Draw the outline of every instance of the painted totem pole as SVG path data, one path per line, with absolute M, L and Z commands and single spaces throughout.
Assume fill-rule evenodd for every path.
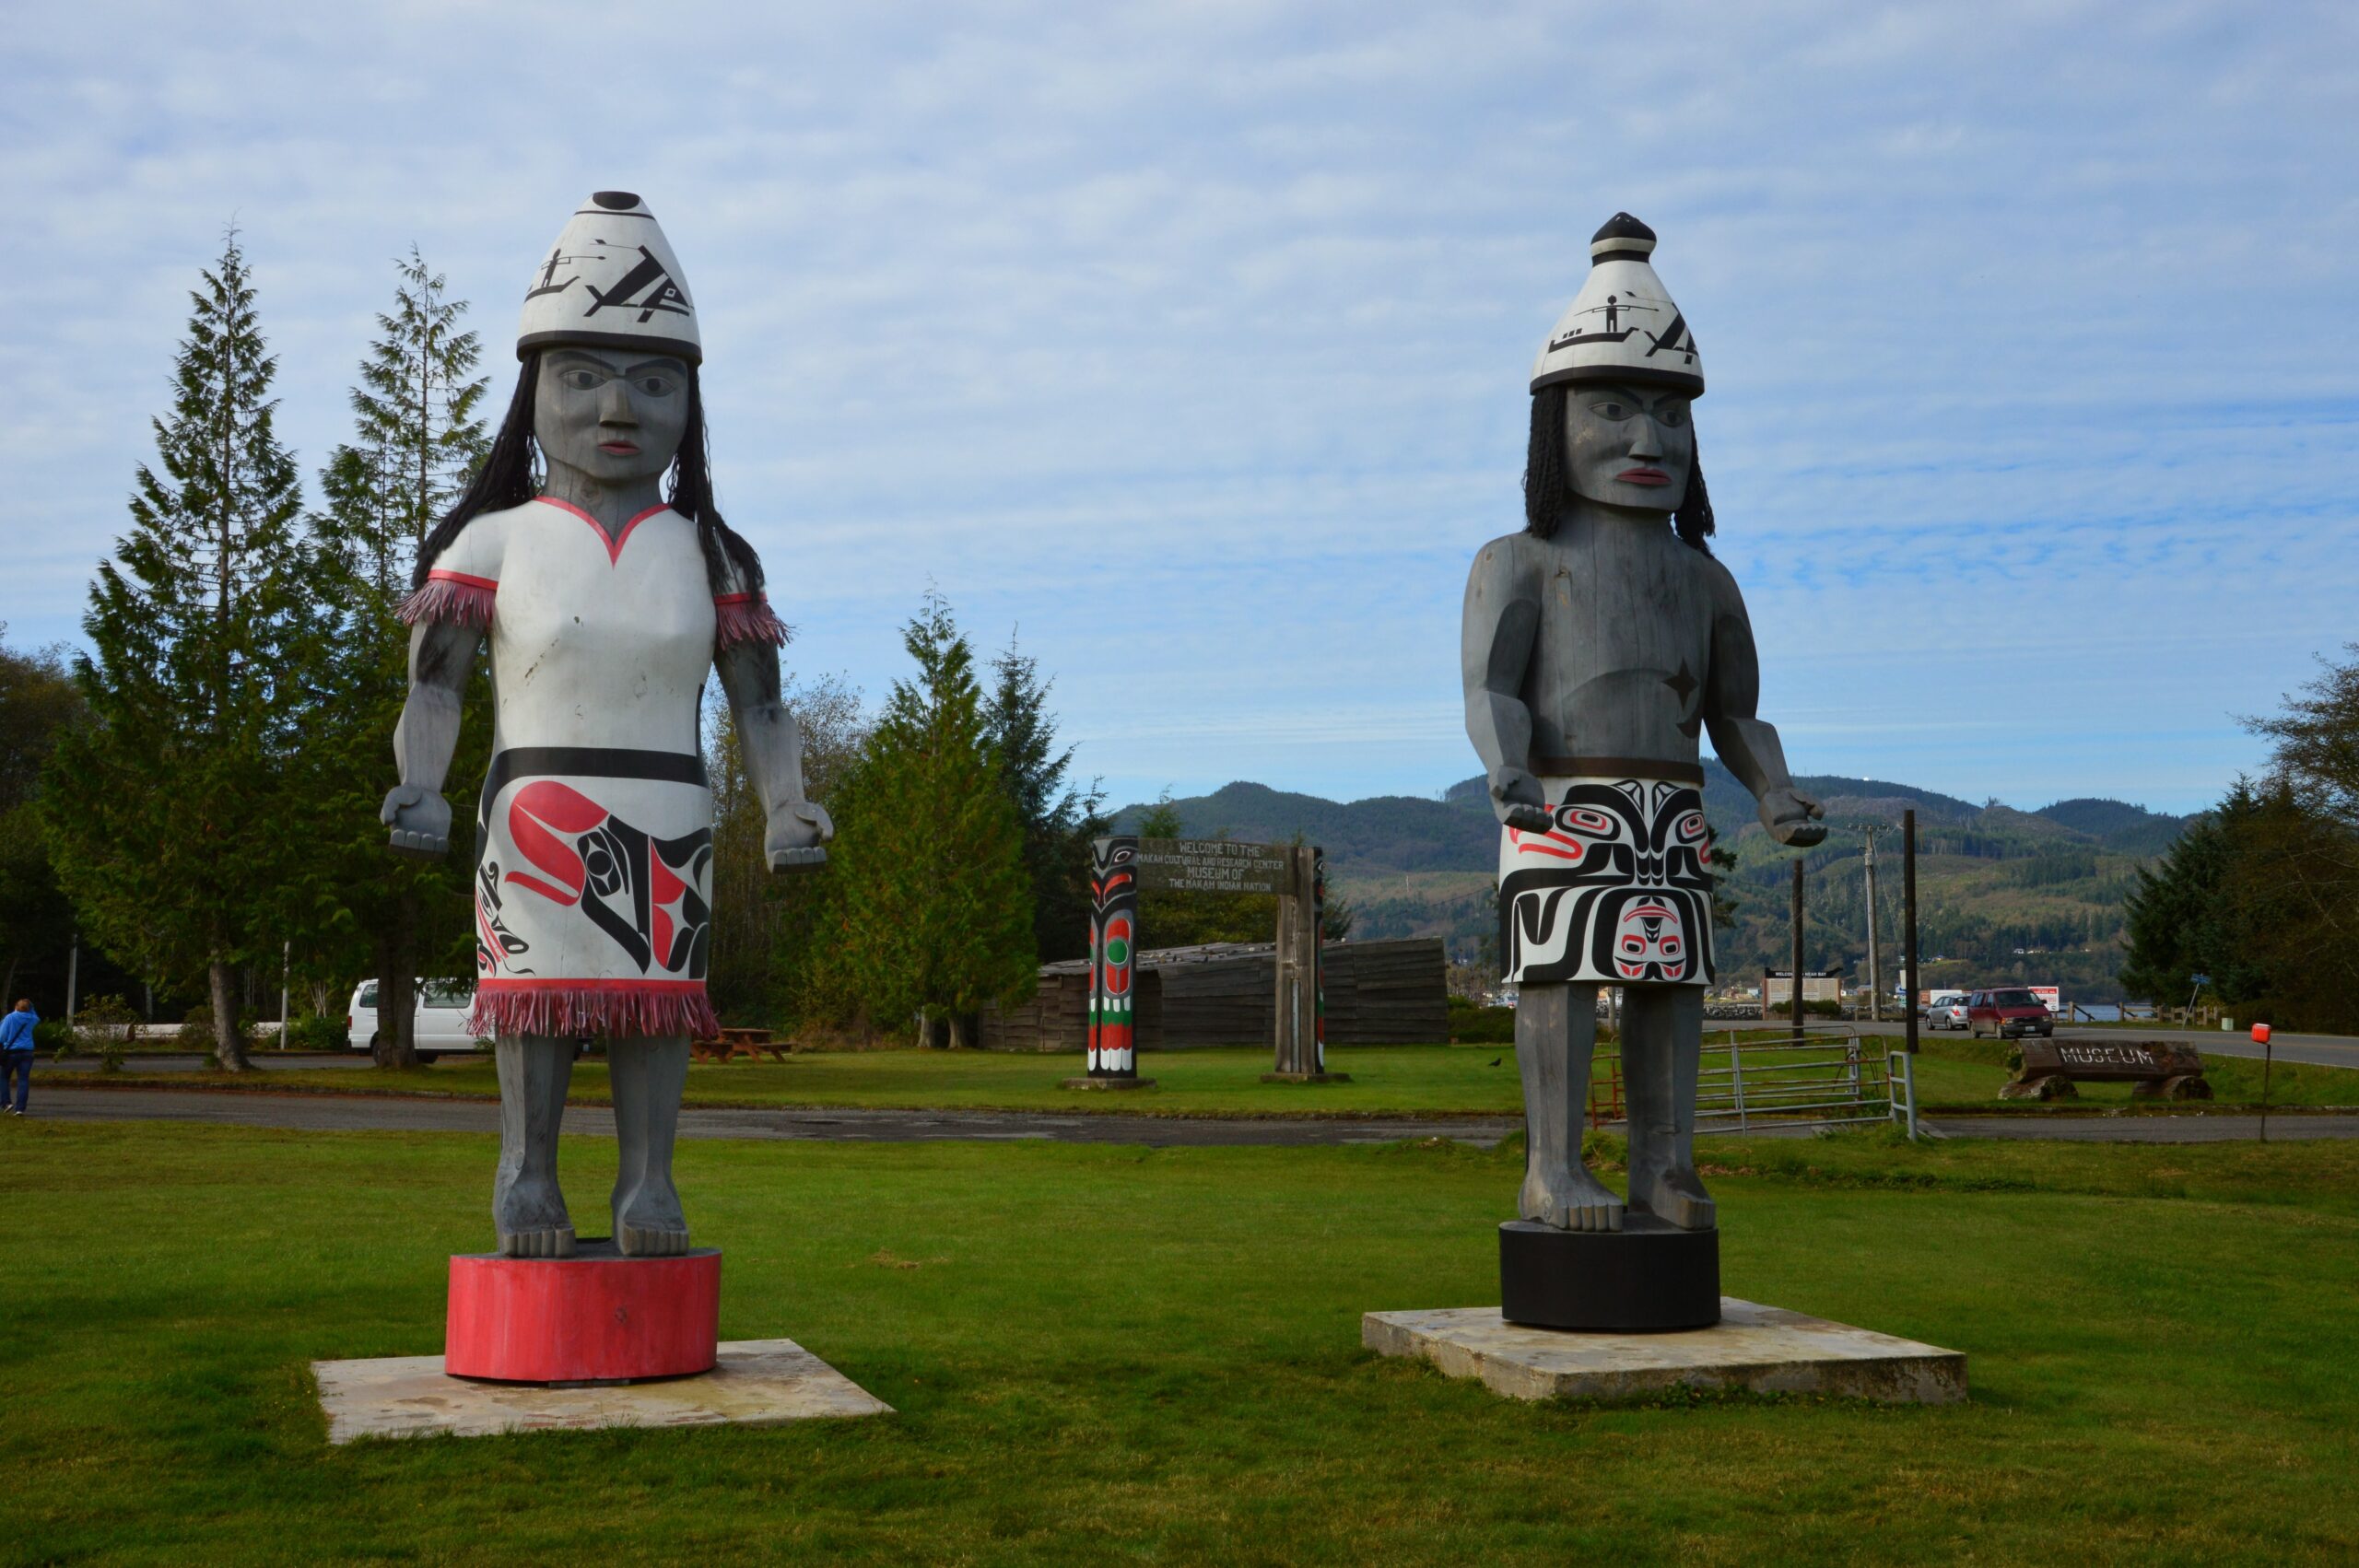
M 1090 995 L 1087 1032 L 1086 1069 L 1090 1080 L 1134 1081 L 1137 1077 L 1134 1024 L 1139 893 L 1136 866 L 1137 840 L 1132 837 L 1097 839 L 1093 846 Z
M 577 1253 L 575 1228 L 557 1180 L 557 1135 L 577 1046 L 604 1041 L 620 1144 L 620 1171 L 610 1200 L 614 1251 L 628 1259 L 687 1253 L 689 1230 L 672 1176 L 673 1144 L 692 1036 L 716 1027 L 706 992 L 714 817 L 700 745 L 700 691 L 716 667 L 768 816 L 767 851 L 773 870 L 820 865 L 832 825 L 804 792 L 799 729 L 781 699 L 777 651 L 787 633 L 768 604 L 760 562 L 713 506 L 698 378 L 702 351 L 695 305 L 656 218 L 635 194 L 601 191 L 572 216 L 533 276 L 522 305 L 517 390 L 482 473 L 423 544 L 405 618 L 412 623 L 410 693 L 394 741 L 401 778 L 381 809 L 396 852 L 437 858 L 448 851 L 452 813 L 441 794 L 477 649 L 487 638 L 494 704 L 494 745 L 475 826 L 476 997 L 472 1027 L 495 1038 L 503 1140 L 492 1205 L 499 1255 L 560 1260 Z M 536 449 L 547 477 L 534 483 Z
M 1716 1210 L 1695 1168 L 1693 1142 L 1705 989 L 1712 979 L 1711 886 L 1698 736 L 1708 729 L 1717 755 L 1757 799 L 1761 823 L 1778 842 L 1802 848 L 1824 838 L 1820 807 L 1795 790 L 1776 731 L 1755 716 L 1759 682 L 1753 634 L 1734 579 L 1709 550 L 1715 525 L 1688 412 L 1705 386 L 1693 333 L 1651 267 L 1656 235 L 1625 213 L 1596 231 L 1587 281 L 1534 364 L 1523 530 L 1483 546 L 1463 601 L 1461 673 L 1469 735 L 1484 764 L 1499 824 L 1500 950 L 1506 982 L 1520 987 L 1516 1047 L 1527 1101 L 1528 1160 L 1517 1222 L 1501 1229 L 1503 1283 L 1510 1319 L 1558 1328 L 1674 1328 L 1718 1320 Z M 1623 1059 L 1630 1110 L 1627 1204 L 1584 1168 L 1579 1154 L 1600 986 L 1626 988 Z

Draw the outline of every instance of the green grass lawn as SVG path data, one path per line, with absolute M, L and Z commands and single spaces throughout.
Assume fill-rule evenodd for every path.
M 437 1350 L 447 1253 L 485 1246 L 493 1141 L 474 1135 L 297 1134 L 190 1126 L 30 1124 L 0 1127 L 10 1200 L 0 1222 L 0 1296 L 13 1346 L 1 1403 L 12 1472 L 0 1495 L 0 1561 L 108 1562 L 734 1561 L 1381 1562 L 2344 1562 L 2359 1549 L 2359 1145 L 2090 1147 L 1953 1142 L 1912 1149 L 1883 1135 L 1711 1145 L 1730 1293 L 1966 1350 L 1974 1394 L 1966 1407 L 1907 1410 L 1794 1399 L 1667 1399 L 1637 1406 L 1527 1405 L 1357 1348 L 1361 1312 L 1496 1301 L 1494 1225 L 1511 1204 L 1520 1156 L 1443 1143 L 1372 1149 L 1165 1151 L 1070 1145 L 689 1143 L 680 1164 L 698 1237 L 724 1246 L 723 1337 L 792 1336 L 899 1410 L 872 1422 L 326 1445 L 308 1362 Z M 593 1212 L 611 1176 L 612 1143 L 579 1139 L 564 1150 L 576 1206 Z

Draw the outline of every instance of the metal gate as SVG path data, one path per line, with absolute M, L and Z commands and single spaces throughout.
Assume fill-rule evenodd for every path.
M 1743 1031 L 1731 1030 L 1705 1042 L 1697 1086 L 1696 1132 L 1742 1132 L 1764 1126 L 1786 1128 L 1869 1125 L 1898 1120 L 1914 1139 L 1918 1130 L 1911 1064 L 1905 1052 L 1887 1050 L 1880 1037 L 1865 1036 L 1849 1025 L 1811 1025 L 1798 1045 L 1788 1032 L 1745 1039 Z M 1590 1117 L 1592 1127 L 1621 1119 L 1625 1114 L 1622 1064 L 1618 1050 L 1599 1056 L 1591 1078 Z

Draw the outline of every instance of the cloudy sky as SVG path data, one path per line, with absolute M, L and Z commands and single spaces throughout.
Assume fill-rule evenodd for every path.
M 18 258 L 0 330 L 0 458 L 12 480 L 0 613 L 15 643 L 76 638 L 90 568 L 118 533 L 197 273 L 240 227 L 280 367 L 281 430 L 311 471 L 348 427 L 344 390 L 413 242 L 474 310 L 504 404 L 517 300 L 564 216 L 593 188 L 643 193 L 673 240 L 700 307 L 720 499 L 764 555 L 802 673 L 841 672 L 875 698 L 903 668 L 897 631 L 931 583 L 985 646 L 1015 638 L 1053 674 L 1065 731 L 1118 801 L 1249 778 L 1337 797 L 1431 792 L 1475 771 L 1456 700 L 1457 605 L 1473 551 L 1517 524 L 1528 363 L 1582 277 L 1589 233 L 1624 207 L 1659 230 L 1658 270 L 1695 326 L 1711 382 L 1697 419 L 1728 561 L 1749 599 L 1766 668 L 1764 704 L 1799 770 L 1887 778 L 2026 806 L 2086 793 L 2192 810 L 2260 755 L 2236 716 L 2267 710 L 2358 629 L 2359 10 L 2330 4 L 1608 5 L 237 5 L 126 6 L 101 2 L 12 13 L 0 123 Z

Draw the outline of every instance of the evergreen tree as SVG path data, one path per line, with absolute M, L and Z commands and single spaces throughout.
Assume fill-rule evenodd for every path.
M 989 735 L 971 649 L 942 597 L 931 592 L 903 638 L 919 669 L 915 680 L 897 682 L 864 753 L 831 805 L 839 834 L 830 850 L 833 894 L 825 928 L 831 936 L 813 977 L 814 991 L 841 1012 L 855 1010 L 888 1029 L 913 1019 L 929 1043 L 945 1027 L 953 1047 L 972 1042 L 975 1017 L 987 1001 L 1011 1001 L 1029 995 L 1036 971 L 1031 887 L 1023 859 L 1023 831 Z
M 1055 720 L 1045 708 L 1050 685 L 1039 679 L 1036 660 L 1021 653 L 1012 638 L 1008 648 L 992 661 L 995 682 L 984 716 L 986 732 L 1001 761 L 1001 777 L 1023 830 L 1023 859 L 1032 889 L 1035 947 L 1042 963 L 1087 956 L 1089 937 L 1092 840 L 1107 832 L 1111 821 L 1102 811 L 1104 792 L 1095 781 L 1086 794 L 1066 785 L 1074 748 L 1056 748 Z
M 827 876 L 779 876 L 769 871 L 764 806 L 746 766 L 733 711 L 717 700 L 707 726 L 705 752 L 714 800 L 713 915 L 709 982 L 715 1010 L 728 1021 L 757 1020 L 773 1027 L 797 1020 L 809 989 L 810 963 L 830 893 Z M 829 675 L 809 682 L 786 680 L 781 695 L 802 734 L 806 797 L 834 809 L 836 787 L 860 758 L 865 739 L 858 690 Z
M 29 965 L 38 967 L 65 955 L 73 939 L 74 917 L 56 879 L 49 847 L 41 829 L 37 802 L 41 777 L 62 731 L 81 721 L 84 705 L 66 661 L 56 648 L 28 652 L 0 648 L 0 954 L 5 954 L 5 970 L 0 972 L 0 1007 L 9 1006 L 18 995 L 17 977 Z
M 312 530 L 334 579 L 322 588 L 341 611 L 332 694 L 315 731 L 316 788 L 342 830 L 336 854 L 319 862 L 311 887 L 311 971 L 343 978 L 365 965 L 379 978 L 377 1062 L 389 1067 L 415 1066 L 415 977 L 472 974 L 471 864 L 464 854 L 429 862 L 391 855 L 377 813 L 385 791 L 397 781 L 390 740 L 406 697 L 408 630 L 397 618 L 419 544 L 464 487 L 489 444 L 479 409 L 488 381 L 474 375 L 481 348 L 475 333 L 459 330 L 466 303 L 452 299 L 414 246 L 407 261 L 398 261 L 393 309 L 382 314 L 351 395 L 355 439 L 335 449 L 321 476 L 327 507 L 312 518 Z M 456 821 L 467 820 L 489 743 L 487 716 L 469 712 L 445 789 Z
M 205 271 L 176 361 L 171 414 L 152 423 L 161 473 L 139 467 L 130 530 L 99 568 L 83 625 L 94 652 L 76 661 L 76 676 L 94 721 L 62 736 L 41 801 L 61 881 L 98 940 L 162 979 L 207 986 L 219 1065 L 235 1071 L 247 1066 L 233 981 L 237 965 L 276 957 L 315 820 L 315 804 L 291 785 L 323 638 L 307 557 L 296 530 L 301 504 L 297 464 L 274 436 L 275 365 L 258 327 L 252 276 L 233 229 L 217 265 Z
M 2230 1004 L 2267 995 L 2267 978 L 2255 960 L 2250 933 L 2228 893 L 2246 831 L 2266 808 L 2241 781 L 2217 807 L 2190 825 L 2155 866 L 2140 869 L 2125 907 L 2125 959 L 2119 978 L 2127 993 L 2167 1005 L 2185 1005 L 2196 989 L 2195 975 L 2209 975 L 2208 989 Z

